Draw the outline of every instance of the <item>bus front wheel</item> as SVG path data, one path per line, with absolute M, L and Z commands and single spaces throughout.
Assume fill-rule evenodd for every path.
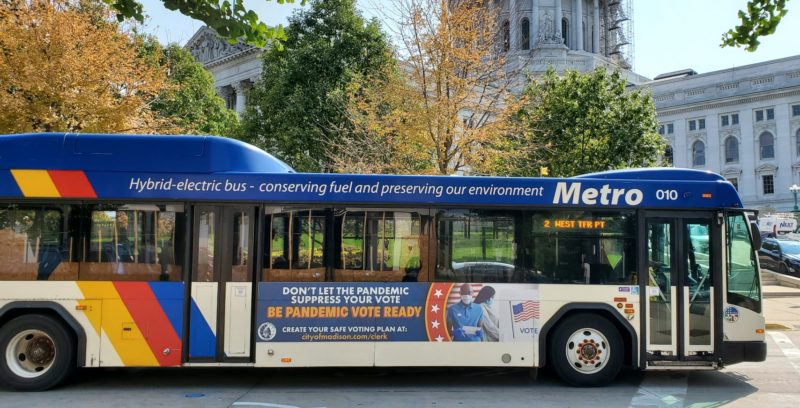
M 605 318 L 592 314 L 579 314 L 568 317 L 558 325 L 549 344 L 549 358 L 553 365 L 554 370 L 563 381 L 575 386 L 588 387 L 605 385 L 613 380 L 621 369 L 624 354 L 624 344 L 617 328 Z
M 59 322 L 48 316 L 40 315 L 24 315 L 11 320 L 0 328 L 0 383 L 17 390 L 30 391 L 39 391 L 51 388 L 65 380 L 75 366 L 75 344 L 66 328 Z

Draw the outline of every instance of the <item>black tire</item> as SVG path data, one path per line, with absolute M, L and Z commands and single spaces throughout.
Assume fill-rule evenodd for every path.
M 564 381 L 574 386 L 583 387 L 592 387 L 605 385 L 613 381 L 621 369 L 625 351 L 623 339 L 616 327 L 605 318 L 592 314 L 577 314 L 564 319 L 555 329 L 548 343 L 548 348 L 549 361 L 557 375 Z M 576 338 L 583 347 L 577 347 Z
M 76 345 L 67 328 L 60 322 L 48 316 L 33 314 L 17 317 L 0 328 L 0 383 L 19 391 L 41 391 L 49 389 L 63 382 L 73 371 L 76 366 Z
M 780 274 L 789 275 L 788 269 L 785 263 L 781 262 L 779 266 L 778 271 Z

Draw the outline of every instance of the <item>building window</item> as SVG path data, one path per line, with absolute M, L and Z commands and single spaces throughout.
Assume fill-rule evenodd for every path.
M 693 120 L 689 120 L 689 130 L 692 131 L 704 130 L 706 128 L 705 123 L 705 119 L 691 119 Z
M 672 123 L 668 123 L 666 127 L 667 134 L 673 134 L 674 132 L 674 124 Z
M 767 195 L 768 194 L 774 194 L 774 184 L 773 175 L 762 175 L 762 180 L 763 194 Z
M 528 19 L 524 18 L 521 23 L 521 48 L 524 50 L 530 50 L 530 23 Z
M 764 132 L 759 136 L 760 156 L 761 159 L 770 159 L 774 158 L 774 138 L 772 134 L 768 132 Z
M 795 136 L 796 136 L 796 145 L 797 155 L 800 156 L 800 129 L 798 129 Z
M 674 132 L 674 124 L 672 123 L 667 123 L 665 124 L 660 124 L 659 126 L 658 133 L 661 135 L 673 134 Z
M 664 152 L 664 164 L 667 166 L 673 166 L 673 162 L 674 158 L 673 149 L 670 145 L 667 145 Z
M 561 26 L 562 30 L 562 35 L 563 43 L 568 46 L 569 46 L 568 40 L 569 24 L 568 20 L 566 18 L 562 18 Z
M 735 114 L 725 114 L 720 116 L 720 123 L 721 127 L 736 126 L 739 124 L 739 118 L 738 114 L 734 113 Z
M 692 146 L 692 162 L 693 166 L 705 166 L 705 147 L 703 141 L 696 141 Z
M 738 141 L 736 137 L 730 136 L 725 140 L 725 163 L 734 163 L 739 161 Z
M 768 108 L 766 109 L 760 109 L 755 111 L 755 118 L 756 122 L 761 122 L 767 120 L 767 121 L 774 120 L 774 109 L 772 108 Z
M 727 181 L 731 183 L 736 190 L 738 191 L 738 178 L 734 178 L 736 177 L 732 178 L 728 178 Z
M 502 40 L 502 46 L 503 52 L 505 52 L 509 51 L 510 47 L 510 28 L 509 21 L 505 20 L 502 25 L 502 34 L 501 32 Z
M 793 105 L 792 108 L 792 115 L 793 117 L 800 116 L 800 105 Z

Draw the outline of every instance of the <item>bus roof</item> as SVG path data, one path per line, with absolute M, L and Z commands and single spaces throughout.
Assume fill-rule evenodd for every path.
M 0 197 L 61 198 L 93 198 L 123 200 L 141 200 L 253 201 L 283 203 L 446 205 L 481 205 L 563 207 L 708 209 L 715 208 L 742 208 L 742 203 L 733 186 L 718 175 L 706 171 L 666 168 L 617 170 L 566 178 L 470 177 L 332 174 L 295 173 L 289 166 L 265 152 L 243 142 L 212 136 L 150 136 L 50 133 L 0 136 Z
M 220 173 L 231 172 L 286 173 L 295 172 L 292 168 L 273 156 L 251 145 L 233 139 L 211 136 L 136 135 L 86 134 L 66 133 L 38 133 L 34 134 L 0 135 L 0 168 L 11 169 L 30 169 L 172 173 Z

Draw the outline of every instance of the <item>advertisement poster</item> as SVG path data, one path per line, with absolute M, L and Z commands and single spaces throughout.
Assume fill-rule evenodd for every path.
M 538 333 L 539 307 L 537 285 L 455 283 L 293 283 L 260 283 L 258 296 L 256 342 L 394 341 L 452 341 L 497 342 L 532 341 Z

